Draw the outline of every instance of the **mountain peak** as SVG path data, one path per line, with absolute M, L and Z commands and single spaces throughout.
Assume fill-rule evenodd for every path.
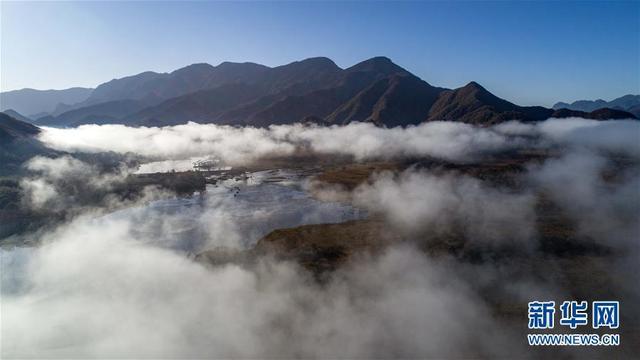
M 464 86 L 456 90 L 459 94 L 459 96 L 467 97 L 475 99 L 482 99 L 482 101 L 486 101 L 491 102 L 495 101 L 498 98 L 478 83 L 473 80 Z
M 336 71 L 341 70 L 332 60 L 326 57 L 313 57 L 293 62 L 286 65 L 281 65 L 273 69 L 311 69 L 317 70 Z
M 225 61 L 214 67 L 217 69 L 224 69 L 240 67 L 246 67 L 261 68 L 268 69 L 269 67 L 259 64 L 251 62 L 237 62 Z
M 361 62 L 347 69 L 347 71 L 355 72 L 357 71 L 378 72 L 387 75 L 391 75 L 397 73 L 409 74 L 409 72 L 404 69 L 396 64 L 390 59 L 387 57 L 381 56 L 377 56 L 379 57 L 374 57 Z
M 272 68 L 273 72 L 277 74 L 288 74 L 288 76 L 300 76 L 306 74 L 305 76 L 311 76 L 311 74 L 324 74 L 326 75 L 340 72 L 342 69 L 337 66 L 333 61 L 325 57 L 313 57 Z
M 22 121 L 22 122 L 31 123 L 32 121 L 31 119 L 27 117 L 12 109 L 6 109 L 8 110 L 4 110 L 3 113 L 15 119 Z
M 189 65 L 173 71 L 170 73 L 174 75 L 177 74 L 192 72 L 212 71 L 215 68 L 211 65 L 207 63 L 195 63 L 190 65 Z
M 370 62 L 382 64 L 393 64 L 392 60 L 389 58 L 385 56 L 377 56 L 369 59 L 365 60 L 365 62 Z
M 494 95 L 476 82 L 472 81 L 463 87 L 453 90 L 443 92 L 431 109 L 429 115 L 429 120 L 440 120 L 459 121 L 474 124 L 480 124 L 485 125 L 497 123 L 508 120 L 517 120 L 528 121 L 543 120 L 551 116 L 552 110 L 540 107 L 522 107 L 509 102 Z
M 478 83 L 474 81 L 471 81 L 462 88 L 465 89 L 472 89 L 476 90 L 487 91 L 485 88 Z
M 337 67 L 337 66 L 334 61 L 327 57 L 312 57 L 299 61 L 302 63 L 310 63 L 320 65 L 328 65 Z

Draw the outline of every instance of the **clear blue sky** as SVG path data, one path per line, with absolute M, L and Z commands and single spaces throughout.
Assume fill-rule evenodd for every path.
M 328 56 L 343 68 L 372 56 L 385 55 L 433 85 L 459 87 L 472 80 L 479 82 L 497 95 L 522 104 L 550 105 L 557 101 L 603 98 L 607 100 L 628 93 L 640 93 L 640 1 L 630 2 L 348 2 L 279 3 L 249 2 L 131 2 L 1 3 L 0 84 L 3 91 L 29 87 L 41 89 L 81 86 L 93 87 L 104 81 L 149 70 L 167 72 L 194 62 L 250 61 L 273 66 L 313 56 Z

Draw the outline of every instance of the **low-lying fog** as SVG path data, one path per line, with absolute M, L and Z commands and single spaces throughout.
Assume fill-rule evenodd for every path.
M 236 248 L 248 248 L 273 230 L 307 224 L 337 223 L 360 218 L 366 216 L 365 212 L 340 202 L 322 202 L 314 199 L 301 188 L 304 184 L 295 172 L 278 170 L 252 173 L 244 180 L 229 179 L 214 185 L 208 184 L 205 193 L 186 198 L 179 198 L 153 201 L 147 205 L 123 209 L 99 218 L 107 223 L 113 220 L 130 220 L 137 224 L 134 231 L 144 238 L 152 239 L 152 245 L 162 246 L 190 253 L 195 253 L 217 246 Z
M 555 272 L 563 263 L 541 258 L 535 226 L 535 198 L 541 192 L 558 204 L 576 225 L 577 232 L 613 249 L 617 258 L 610 268 L 623 310 L 623 326 L 637 326 L 640 313 L 636 275 L 640 270 L 640 121 L 596 121 L 580 119 L 550 120 L 536 124 L 508 123 L 492 127 L 440 122 L 402 129 L 381 129 L 365 123 L 341 127 L 277 126 L 261 129 L 194 124 L 160 128 L 131 128 L 119 125 L 88 125 L 72 129 L 46 129 L 40 137 L 49 147 L 70 152 L 104 152 L 132 153 L 161 161 L 176 161 L 208 156 L 221 160 L 224 166 L 237 166 L 271 155 L 288 156 L 302 149 L 316 153 L 354 156 L 356 160 L 428 157 L 463 163 L 477 161 L 489 155 L 526 148 L 548 150 L 554 155 L 542 163 L 529 165 L 520 188 L 508 189 L 457 173 L 409 169 L 398 176 L 382 174 L 350 193 L 354 205 L 316 201 L 306 193 L 306 181 L 286 171 L 284 183 L 260 182 L 236 185 L 209 186 L 205 195 L 135 204 L 106 215 L 91 209 L 47 234 L 29 234 L 42 244 L 35 248 L 2 249 L 1 357 L 76 358 L 267 358 L 315 357 L 324 358 L 401 357 L 406 358 L 527 356 L 529 350 L 519 330 L 526 324 L 526 314 L 516 322 L 496 316 L 485 290 L 509 306 L 521 306 L 531 300 L 571 299 L 572 294 Z M 363 258 L 336 272 L 326 283 L 318 284 L 296 264 L 265 258 L 254 268 L 230 264 L 212 268 L 195 262 L 189 254 L 217 246 L 247 248 L 272 229 L 308 223 L 340 222 L 364 216 L 368 213 L 383 217 L 391 229 L 417 239 L 426 235 L 460 231 L 483 248 L 515 247 L 522 257 L 510 262 L 466 262 L 451 256 L 430 257 L 409 243 L 393 246 L 376 258 Z M 79 161 L 36 159 L 30 165 L 41 174 L 24 182 L 32 206 L 55 204 L 57 179 L 70 174 L 94 174 Z M 98 187 L 118 180 L 116 176 L 90 179 Z M 581 355 L 578 349 L 562 349 L 556 355 Z M 535 261 L 544 262 L 547 272 L 540 272 Z

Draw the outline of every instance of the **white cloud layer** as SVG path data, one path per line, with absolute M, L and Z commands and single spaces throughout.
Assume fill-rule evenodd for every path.
M 396 248 L 378 260 L 360 264 L 337 275 L 336 279 L 322 287 L 315 284 L 293 264 L 263 261 L 255 270 L 229 265 L 210 270 L 178 253 L 148 245 L 149 241 L 133 230 L 139 225 L 129 219 L 112 219 L 98 227 L 89 219 L 81 218 L 47 236 L 44 245 L 36 249 L 23 269 L 15 268 L 20 274 L 6 274 L 24 277 L 14 289 L 5 287 L 2 297 L 3 311 L 3 357 L 141 358 L 318 357 L 440 357 L 449 355 L 468 356 L 516 351 L 499 344 L 511 343 L 508 328 L 498 328 L 488 310 L 450 265 L 433 263 L 411 248 Z M 478 328 L 484 329 L 479 338 Z
M 425 171 L 406 171 L 396 178 L 388 174 L 383 174 L 370 184 L 364 185 L 356 189 L 354 197 L 355 204 L 385 215 L 398 231 L 413 233 L 427 232 L 431 236 L 443 236 L 454 230 L 471 241 L 490 246 L 512 245 L 521 248 L 534 248 L 534 208 L 535 198 L 530 191 L 517 192 L 491 187 L 474 178 L 457 174 L 433 175 Z
M 46 128 L 40 139 L 53 148 L 68 151 L 95 152 L 112 151 L 120 153 L 132 153 L 160 159 L 189 159 L 194 157 L 211 156 L 217 157 L 227 163 L 236 163 L 250 161 L 267 155 L 289 155 L 302 148 L 309 149 L 319 153 L 352 155 L 357 159 L 388 158 L 426 156 L 455 161 L 468 161 L 486 154 L 533 145 L 568 144 L 618 151 L 639 155 L 640 122 L 631 120 L 613 121 L 600 121 L 580 119 L 551 119 L 537 124 L 507 123 L 487 128 L 452 122 L 430 122 L 414 127 L 385 129 L 366 123 L 327 127 L 296 125 L 273 126 L 268 128 L 234 127 L 192 123 L 162 128 L 132 127 L 121 125 L 84 125 L 77 128 L 65 129 Z
M 510 357 L 527 354 L 519 324 L 495 316 L 487 297 L 499 298 L 508 305 L 521 304 L 536 298 L 569 294 L 554 274 L 536 273 L 531 263 L 550 264 L 538 256 L 535 228 L 535 196 L 541 191 L 555 201 L 575 223 L 579 232 L 621 253 L 611 271 L 622 291 L 624 305 L 637 303 L 639 217 L 639 122 L 565 119 L 534 124 L 508 123 L 486 129 L 455 123 L 430 123 L 407 129 L 381 129 L 365 123 L 336 127 L 275 126 L 268 129 L 236 128 L 191 123 L 167 128 L 130 128 L 119 125 L 90 125 L 72 129 L 46 129 L 40 139 L 59 150 L 131 152 L 165 161 L 212 155 L 230 163 L 251 161 L 267 155 L 287 155 L 302 147 L 321 153 L 351 155 L 358 159 L 428 156 L 455 161 L 470 161 L 484 154 L 526 147 L 553 149 L 554 157 L 528 169 L 522 189 L 508 190 L 456 173 L 437 174 L 410 170 L 398 176 L 382 175 L 354 191 L 355 202 L 413 237 L 461 231 L 479 246 L 515 245 L 528 255 L 510 262 L 471 264 L 447 257 L 434 259 L 409 245 L 394 246 L 379 258 L 365 259 L 339 271 L 326 283 L 318 284 L 296 265 L 265 259 L 254 268 L 231 264 L 208 269 L 167 245 L 183 220 L 172 215 L 137 216 L 131 211 L 95 219 L 88 215 L 77 218 L 38 238 L 43 245 L 23 252 L 0 250 L 2 260 L 2 357 L 72 358 L 313 358 L 429 358 Z M 61 181 L 72 177 L 99 189 L 117 181 L 68 156 L 56 160 L 36 158 L 27 165 L 37 174 L 23 184 L 38 205 L 50 205 L 59 196 Z M 206 226 L 206 246 L 248 246 L 242 227 L 255 221 L 278 222 L 264 209 L 242 208 L 245 220 L 232 214 L 234 203 L 213 200 L 197 220 Z M 639 312 L 630 305 L 625 312 L 633 319 Z M 627 163 L 621 171 L 615 160 L 621 156 Z M 558 349 L 560 358 L 576 349 Z

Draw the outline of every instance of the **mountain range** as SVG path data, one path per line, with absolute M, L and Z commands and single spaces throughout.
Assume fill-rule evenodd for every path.
M 552 107 L 555 109 L 559 109 L 563 108 L 573 110 L 589 112 L 600 109 L 608 108 L 630 112 L 637 117 L 640 117 L 640 95 L 634 95 L 628 94 L 608 102 L 604 100 L 600 99 L 592 101 L 590 100 L 581 100 L 570 103 L 558 102 Z
M 75 87 L 63 90 L 46 90 L 26 89 L 10 91 L 0 93 L 0 111 L 5 111 L 11 109 L 32 119 L 54 112 L 63 112 L 67 106 L 81 102 L 85 100 L 89 97 L 93 90 L 88 88 Z
M 146 72 L 104 83 L 80 97 L 78 102 L 58 105 L 45 116 L 29 116 L 34 124 L 46 126 L 65 127 L 93 123 L 103 124 L 114 123 L 135 126 L 161 126 L 181 124 L 189 121 L 244 126 L 263 126 L 301 122 L 310 122 L 328 125 L 355 122 L 368 122 L 387 127 L 414 125 L 425 121 L 446 120 L 487 125 L 509 120 L 534 121 L 555 117 L 579 116 L 589 118 L 634 118 L 623 109 L 602 110 L 595 114 L 579 109 L 560 110 L 534 106 L 519 106 L 495 96 L 479 84 L 472 82 L 458 89 L 447 89 L 431 85 L 384 57 L 375 57 L 343 69 L 327 58 L 315 57 L 276 67 L 268 67 L 260 64 L 224 62 L 217 66 L 206 64 L 195 64 L 167 73 Z M 11 115 L 19 119 L 20 108 L 15 106 Z

